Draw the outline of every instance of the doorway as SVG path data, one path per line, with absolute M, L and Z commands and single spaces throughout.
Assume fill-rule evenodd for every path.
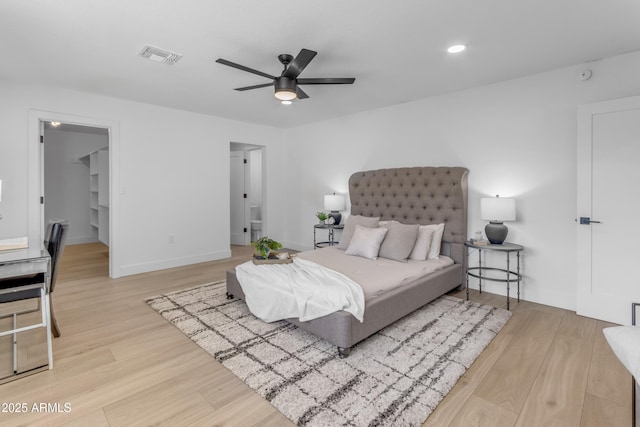
M 105 128 L 84 126 L 58 122 L 43 122 L 44 178 L 44 224 L 55 218 L 67 219 L 71 225 L 67 245 L 101 242 L 108 247 L 109 243 L 109 153 L 109 131 Z
M 46 181 L 52 178 L 46 176 L 45 160 L 45 123 L 58 122 L 62 125 L 75 126 L 74 130 L 81 130 L 106 134 L 108 148 L 101 157 L 107 171 L 102 186 L 102 195 L 97 201 L 108 214 L 102 216 L 103 232 L 102 239 L 108 242 L 109 254 L 109 277 L 114 278 L 120 277 L 119 246 L 118 232 L 119 226 L 119 218 L 110 212 L 118 212 L 120 192 L 114 190 L 119 187 L 118 160 L 119 150 L 119 123 L 110 120 L 89 118 L 84 116 L 38 110 L 29 110 L 29 117 L 29 175 L 28 192 L 29 196 L 28 217 L 28 235 L 29 241 L 43 241 L 48 216 L 62 216 L 62 213 L 55 213 L 56 208 L 45 199 L 47 188 Z M 84 168 L 87 174 L 86 179 L 78 180 L 81 184 L 91 185 L 87 166 L 83 165 L 80 156 L 69 156 L 70 166 L 77 169 Z M 86 236 L 75 235 L 75 243 L 80 243 Z M 72 223 L 71 228 L 77 228 Z M 86 150 L 84 154 L 90 154 Z M 74 243 L 73 239 L 68 243 Z
M 230 241 L 232 245 L 247 245 L 263 236 L 266 230 L 265 199 L 265 147 L 256 145 L 230 142 Z

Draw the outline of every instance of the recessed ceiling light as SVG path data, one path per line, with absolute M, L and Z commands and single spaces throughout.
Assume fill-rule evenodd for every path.
M 51 121 L 50 123 L 52 127 L 58 127 L 62 124 L 60 122 L 56 121 Z
M 290 100 L 282 100 L 281 103 L 283 105 L 291 105 L 292 103 L 292 101 Z
M 446 50 L 450 53 L 459 53 L 465 50 L 466 48 L 466 46 L 461 44 L 457 45 L 453 45 Z

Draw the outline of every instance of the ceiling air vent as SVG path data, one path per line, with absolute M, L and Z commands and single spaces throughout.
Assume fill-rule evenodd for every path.
M 183 55 L 148 45 L 146 45 L 138 54 L 138 56 L 149 59 L 155 62 L 171 65 L 175 64 Z

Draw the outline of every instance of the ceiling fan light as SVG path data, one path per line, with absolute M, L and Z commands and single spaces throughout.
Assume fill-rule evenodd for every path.
M 275 96 L 275 97 L 281 101 L 290 101 L 297 98 L 296 91 L 292 91 L 288 89 L 276 89 Z
M 292 103 L 292 101 L 290 100 L 285 100 L 281 101 L 281 104 L 284 105 L 291 105 Z
M 296 80 L 282 76 L 274 80 L 275 96 L 278 100 L 283 101 L 290 101 L 297 98 L 296 87 Z

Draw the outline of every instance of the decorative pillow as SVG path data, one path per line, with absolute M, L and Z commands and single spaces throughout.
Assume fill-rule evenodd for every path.
M 355 226 L 355 230 L 350 240 L 350 243 L 345 252 L 346 255 L 352 255 L 359 256 L 373 260 L 377 259 L 381 243 L 384 239 L 388 231 L 388 228 L 369 228 L 358 224 Z
M 433 225 L 423 225 L 419 227 L 418 232 L 417 238 L 414 246 L 410 254 L 409 258 L 413 260 L 418 260 L 423 261 L 427 259 L 428 254 L 433 238 L 434 233 L 437 226 Z
M 389 222 L 385 225 L 388 231 L 380 247 L 379 254 L 377 254 L 381 257 L 399 261 L 406 262 L 415 244 L 418 234 L 419 226 L 418 224 L 410 225 L 397 222 Z
M 439 259 L 439 256 L 441 248 L 441 243 L 444 231 L 444 223 L 435 225 L 434 232 L 430 248 L 426 259 Z
M 377 227 L 379 217 L 366 217 L 358 215 L 352 215 L 347 218 L 343 231 L 341 235 L 339 244 L 336 247 L 344 250 L 348 248 L 353 234 L 357 225 L 361 225 L 364 227 L 373 228 Z

